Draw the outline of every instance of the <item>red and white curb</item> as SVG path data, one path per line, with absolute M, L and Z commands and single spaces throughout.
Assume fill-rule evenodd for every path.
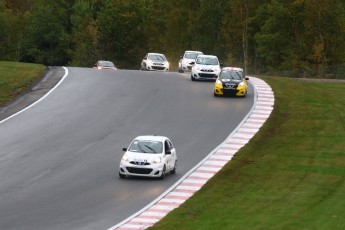
M 195 193 L 229 161 L 231 160 L 238 150 L 248 143 L 251 138 L 256 134 L 271 114 L 274 104 L 274 94 L 270 86 L 262 80 L 254 77 L 250 77 L 250 82 L 254 87 L 254 104 L 251 110 L 243 120 L 224 142 L 217 147 L 197 165 L 187 173 L 178 181 L 164 193 L 144 208 L 120 223 L 107 230 L 122 230 L 145 229 L 152 226 L 174 209 L 178 207 Z

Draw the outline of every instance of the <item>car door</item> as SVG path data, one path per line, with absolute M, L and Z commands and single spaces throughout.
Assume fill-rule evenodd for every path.
M 141 63 L 141 68 L 142 70 L 146 70 L 147 66 L 146 64 L 147 60 L 147 56 L 149 55 L 146 54 Z
M 167 143 L 169 147 L 171 154 L 168 156 L 170 157 L 169 162 L 169 167 L 171 171 L 173 169 L 175 165 L 175 161 L 177 160 L 176 151 L 176 150 L 173 146 L 170 140 L 167 140 Z
M 164 144 L 165 150 L 165 155 L 167 171 L 170 171 L 172 168 L 171 164 L 172 166 L 171 160 L 172 162 L 172 154 L 167 154 L 167 151 L 171 151 L 171 146 L 168 140 L 165 140 Z
M 172 144 L 170 140 L 168 140 L 169 144 L 170 144 L 171 158 L 171 169 L 173 169 L 175 165 L 175 163 L 177 159 L 176 150 Z

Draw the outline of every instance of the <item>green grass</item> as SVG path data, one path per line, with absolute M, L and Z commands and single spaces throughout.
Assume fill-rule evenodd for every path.
M 345 83 L 308 82 L 276 77 L 260 77 L 271 86 L 274 91 L 276 100 L 274 109 L 270 117 L 254 138 L 243 148 L 236 155 L 228 164 L 199 191 L 177 209 L 168 214 L 165 218 L 150 229 L 156 230 L 195 229 L 201 230 L 218 229 L 264 229 L 285 229 L 289 230 L 304 229 L 345 229 Z
M 0 61 L 0 105 L 1 105 L 9 101 L 25 91 L 29 90 L 33 83 L 37 81 L 42 75 L 46 67 L 44 65 L 34 64 L 15 62 L 8 62 Z

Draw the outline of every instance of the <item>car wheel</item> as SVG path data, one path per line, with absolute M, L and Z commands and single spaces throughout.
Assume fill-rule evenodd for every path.
M 166 166 L 164 165 L 162 173 L 160 177 L 160 179 L 164 179 L 166 174 Z
M 181 68 L 179 68 L 178 71 L 180 73 L 184 73 L 184 70 Z
M 174 168 L 169 172 L 172 174 L 176 174 L 176 171 L 177 161 L 176 159 L 174 166 Z
M 127 177 L 123 174 L 122 175 L 119 171 L 119 176 L 122 180 L 123 179 Z
M 195 77 L 194 79 L 193 75 L 191 75 L 191 80 L 194 81 L 195 81 Z
M 214 96 L 217 97 L 219 97 L 219 95 L 214 92 Z

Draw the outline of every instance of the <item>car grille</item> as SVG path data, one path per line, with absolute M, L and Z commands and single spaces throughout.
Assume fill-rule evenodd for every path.
M 152 66 L 152 69 L 159 70 L 163 70 L 166 68 L 163 66 Z
M 202 73 L 197 74 L 200 76 L 198 77 L 205 78 L 215 78 L 218 76 L 216 74 Z
M 234 83 L 223 83 L 223 87 L 227 89 L 237 89 L 238 84 Z
M 135 161 L 130 161 L 129 163 L 133 164 L 134 165 L 150 165 L 150 163 L 149 162 Z
M 130 167 L 126 167 L 126 168 L 129 173 L 138 174 L 149 174 L 151 173 L 153 169 L 149 168 L 140 168 Z
M 153 63 L 153 65 L 160 66 L 164 66 L 164 64 L 162 63 Z
M 235 96 L 238 92 L 238 90 L 236 89 L 222 89 L 223 95 L 226 96 Z
M 211 69 L 202 69 L 199 71 L 206 72 L 215 72 Z

